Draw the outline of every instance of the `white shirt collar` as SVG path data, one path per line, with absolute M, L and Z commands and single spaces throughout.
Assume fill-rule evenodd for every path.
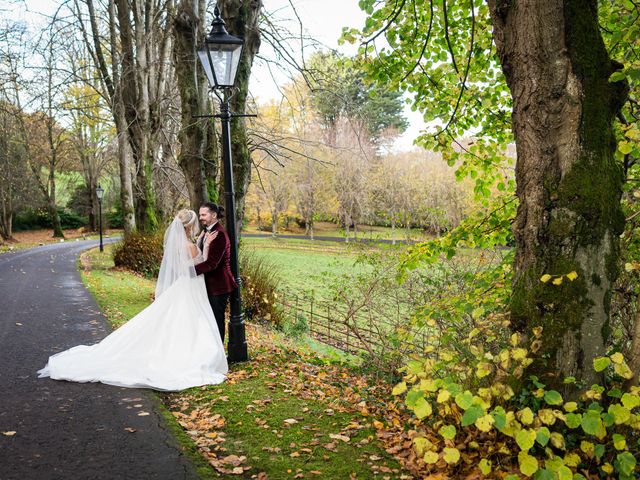
M 211 232 L 212 230 L 218 222 L 219 221 L 217 221 L 212 224 L 206 227 L 205 229 L 207 232 Z

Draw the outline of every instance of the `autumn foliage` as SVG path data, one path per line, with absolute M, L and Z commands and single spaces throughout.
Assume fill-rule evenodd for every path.
M 163 238 L 161 234 L 145 234 L 137 232 L 127 236 L 114 249 L 113 255 L 115 266 L 127 269 L 143 275 L 147 277 L 155 277 L 158 275 L 163 253 Z
M 425 472 L 445 472 L 454 479 L 475 473 L 477 477 L 514 479 L 528 477 L 539 479 L 632 478 L 639 449 L 636 439 L 640 424 L 640 387 L 625 388 L 623 383 L 634 376 L 621 353 L 595 359 L 593 369 L 606 373 L 604 385 L 579 385 L 575 378 L 565 379 L 569 391 L 582 391 L 573 398 L 564 398 L 560 392 L 549 389 L 534 376 L 525 376 L 526 369 L 533 361 L 533 357 L 540 348 L 541 328 L 536 329 L 532 338 L 527 341 L 517 333 L 510 336 L 506 345 L 499 341 L 501 319 L 496 317 L 478 321 L 466 337 L 457 343 L 429 352 L 426 357 L 410 361 L 404 369 L 403 381 L 396 385 L 393 394 L 404 397 L 405 406 L 415 415 L 415 427 L 411 435 L 416 456 L 414 466 Z

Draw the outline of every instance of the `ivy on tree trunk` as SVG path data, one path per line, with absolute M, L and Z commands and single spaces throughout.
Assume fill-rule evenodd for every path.
M 217 199 L 217 171 L 219 163 L 215 131 L 213 119 L 194 118 L 194 116 L 209 114 L 211 102 L 208 96 L 208 83 L 202 69 L 196 64 L 195 51 L 204 37 L 206 26 L 206 1 L 195 2 L 196 10 L 192 1 L 184 0 L 179 3 L 174 21 L 175 38 L 174 55 L 178 89 L 180 93 L 182 126 L 178 136 L 181 147 L 178 162 L 185 176 L 192 208 L 197 211 L 201 204 L 207 201 Z M 212 190 L 215 194 L 211 195 Z

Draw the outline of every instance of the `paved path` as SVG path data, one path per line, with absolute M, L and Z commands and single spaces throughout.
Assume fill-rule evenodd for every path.
M 98 384 L 81 384 L 37 378 L 36 371 L 45 365 L 49 355 L 78 344 L 91 344 L 108 334 L 108 328 L 95 302 L 81 282 L 77 269 L 77 255 L 84 249 L 96 245 L 97 241 L 81 241 L 42 246 L 31 250 L 0 255 L 0 480 L 83 479 L 136 480 L 159 479 L 176 480 L 197 478 L 189 462 L 182 456 L 154 407 L 157 400 L 153 394 L 144 390 L 128 389 Z M 16 431 L 14 436 L 2 435 L 8 431 Z M 132 434 L 126 428 L 136 429 Z

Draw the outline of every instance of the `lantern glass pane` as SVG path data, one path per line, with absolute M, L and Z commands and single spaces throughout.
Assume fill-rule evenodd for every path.
M 242 45 L 234 44 L 215 44 L 207 43 L 202 49 L 198 51 L 198 55 L 201 62 L 206 73 L 209 83 L 212 88 L 221 87 L 230 87 L 234 85 L 236 75 L 242 49 Z

